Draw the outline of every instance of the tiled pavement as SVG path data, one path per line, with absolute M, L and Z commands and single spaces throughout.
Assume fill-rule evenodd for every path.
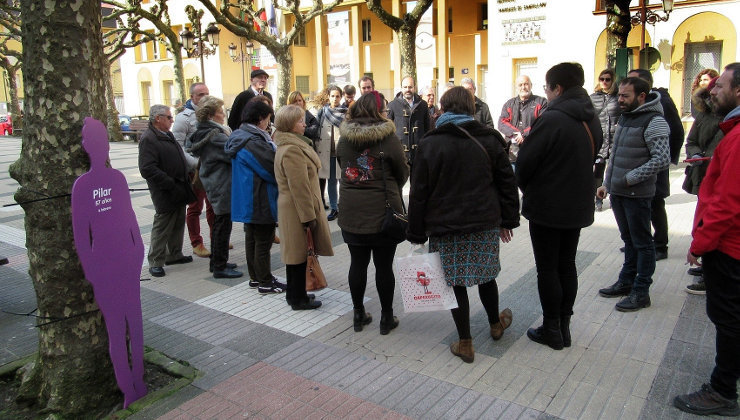
M 149 278 L 146 266 L 142 270 L 142 299 L 146 343 L 169 355 L 187 361 L 205 373 L 189 387 L 133 416 L 138 419 L 323 418 L 506 418 L 655 418 L 660 419 L 691 418 L 670 405 L 673 395 L 690 391 L 707 379 L 713 365 L 714 329 L 704 313 L 704 297 L 688 295 L 682 289 L 693 279 L 685 273 L 684 257 L 696 198 L 680 191 L 682 169 L 672 168 L 673 194 L 667 201 L 671 247 L 669 260 L 658 262 L 652 290 L 653 307 L 631 314 L 613 311 L 614 300 L 598 297 L 597 289 L 612 283 L 621 265 L 620 242 L 611 212 L 596 213 L 596 223 L 582 232 L 577 260 L 580 285 L 573 320 L 573 347 L 557 352 L 531 342 L 525 336 L 526 329 L 542 322 L 526 219 L 515 233 L 514 241 L 501 247 L 503 271 L 498 280 L 502 307 L 512 307 L 515 322 L 500 341 L 494 343 L 489 337 L 486 317 L 475 291 L 471 289 L 472 326 L 476 356 L 474 364 L 466 364 L 450 354 L 447 345 L 457 337 L 449 312 L 405 314 L 397 292 L 395 306 L 402 324 L 388 336 L 378 335 L 379 304 L 372 280 L 375 271 L 370 265 L 366 307 L 376 318 L 363 332 L 355 333 L 351 327 L 351 307 L 346 280 L 349 256 L 335 222 L 330 223 L 336 256 L 320 259 L 331 288 L 319 293 L 325 304 L 321 311 L 290 312 L 281 296 L 260 296 L 242 280 L 214 280 L 208 272 L 207 260 L 197 258 L 192 265 L 167 267 L 167 277 Z M 24 247 L 23 212 L 17 207 L 0 207 L 0 255 L 10 256 L 10 264 L 0 267 L 0 365 L 34 351 L 37 341 L 33 318 L 22 316 L 36 308 Z M 11 203 L 17 185 L 6 170 L 19 154 L 20 139 L 0 137 L 0 205 Z M 111 144 L 111 164 L 125 174 L 131 188 L 146 188 L 137 170 L 137 149 L 133 143 Z M 153 208 L 147 191 L 136 191 L 131 194 L 145 243 L 149 241 Z M 244 267 L 242 229 L 234 224 L 232 261 Z M 273 274 L 284 277 L 278 246 L 273 247 Z M 401 244 L 398 253 L 408 253 L 409 244 Z

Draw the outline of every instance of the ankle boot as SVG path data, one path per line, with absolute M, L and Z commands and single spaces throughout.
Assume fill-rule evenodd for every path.
M 527 335 L 531 340 L 541 344 L 546 345 L 556 350 L 562 350 L 564 346 L 562 334 L 560 330 L 560 318 L 543 318 L 543 325 L 535 329 L 531 328 L 527 330 Z
M 380 335 L 387 335 L 391 330 L 396 328 L 399 324 L 399 320 L 393 314 L 393 311 L 381 311 L 380 330 Z
M 353 324 L 355 332 L 360 332 L 363 330 L 363 326 L 368 324 L 372 322 L 372 316 L 368 313 L 366 313 L 364 307 L 354 308 L 354 313 Z
M 474 351 L 472 341 L 472 339 L 460 339 L 460 340 L 451 344 L 450 347 L 451 352 L 456 356 L 460 357 L 465 363 L 473 363 L 474 359 Z
M 570 331 L 569 327 L 570 321 L 571 316 L 560 316 L 560 328 L 564 347 L 570 347 L 572 343 Z

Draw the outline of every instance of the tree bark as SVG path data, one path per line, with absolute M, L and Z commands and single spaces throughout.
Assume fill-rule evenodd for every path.
M 400 68 L 401 72 L 400 76 L 401 78 L 409 76 L 413 77 L 415 84 L 417 80 L 416 76 L 417 72 L 416 61 L 416 46 L 415 42 L 416 36 L 416 31 L 418 24 L 418 20 L 416 25 L 412 26 L 406 25 L 402 26 L 398 32 L 399 36 Z
M 607 67 L 611 68 L 615 68 L 616 64 L 616 53 L 617 49 L 626 47 L 628 35 L 632 28 L 630 18 L 629 4 L 631 0 L 606 0 L 605 4 L 606 14 L 607 43 L 606 52 Z
M 107 66 L 104 66 L 104 75 L 106 95 L 106 102 L 107 106 L 106 113 L 106 125 L 109 136 L 109 140 L 112 142 L 118 142 L 123 141 L 123 137 L 119 120 L 119 114 L 115 102 L 115 96 L 113 90 L 113 85 L 110 73 L 110 61 Z
M 105 117 L 104 67 L 108 65 L 103 55 L 100 16 L 100 0 L 79 0 L 73 3 L 38 0 L 23 0 L 21 4 L 25 99 L 24 106 L 26 120 L 20 158 L 10 166 L 10 174 L 21 185 L 14 197 L 20 203 L 45 196 L 62 197 L 21 205 L 25 211 L 26 244 L 29 260 L 29 273 L 36 293 L 39 319 L 39 358 L 25 371 L 21 395 L 36 402 L 38 408 L 50 418 L 98 418 L 107 413 L 122 399 L 116 385 L 108 351 L 107 334 L 90 285 L 85 279 L 73 242 L 69 193 L 76 178 L 87 170 L 89 161 L 81 146 L 81 131 L 84 117 L 91 116 L 102 121 Z
M 278 109 L 282 105 L 287 103 L 287 99 L 290 92 L 292 67 L 293 60 L 288 47 L 283 50 L 279 50 L 278 54 L 273 53 L 278 64 L 278 85 L 277 83 L 278 90 L 276 93 L 276 103 L 272 105 L 274 109 Z

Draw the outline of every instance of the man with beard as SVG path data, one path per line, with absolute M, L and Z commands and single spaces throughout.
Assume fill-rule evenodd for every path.
M 374 90 L 375 90 L 374 80 L 370 77 L 368 76 L 364 76 L 359 80 L 358 85 L 359 89 L 360 87 L 360 96 L 373 91 Z
M 249 101 L 256 96 L 265 96 L 270 99 L 270 103 L 274 103 L 271 94 L 264 90 L 266 86 L 269 75 L 264 69 L 257 69 L 252 71 L 250 76 L 251 80 L 251 86 L 236 97 L 232 106 L 228 119 L 228 125 L 232 130 L 236 130 L 240 127 L 242 120 L 242 113 L 244 108 Z
M 410 166 L 412 165 L 418 142 L 430 128 L 430 121 L 427 103 L 421 99 L 421 97 L 415 93 L 415 82 L 412 77 L 408 76 L 402 79 L 402 88 L 393 101 L 388 104 L 388 112 L 387 117 L 396 125 L 396 134 L 403 144 L 407 159 Z
M 716 352 L 715 365 L 709 384 L 702 385 L 701 389 L 691 394 L 676 396 L 673 404 L 682 411 L 702 415 L 718 414 L 724 416 L 736 416 L 740 414 L 738 403 L 737 382 L 740 377 L 740 187 L 738 180 L 740 176 L 740 63 L 736 62 L 727 66 L 710 93 L 713 106 L 718 114 L 727 113 L 719 128 L 726 134 L 715 150 L 704 178 L 701 183 L 692 232 L 693 239 L 687 257 L 687 262 L 704 268 L 707 314 L 716 327 Z
M 625 258 L 617 282 L 607 288 L 600 289 L 599 294 L 604 297 L 617 297 L 629 295 L 616 304 L 617 311 L 628 312 L 636 311 L 651 305 L 649 290 L 656 264 L 655 247 L 651 233 L 650 216 L 651 203 L 656 190 L 657 174 L 670 164 L 669 127 L 662 115 L 659 93 L 651 92 L 648 82 L 640 78 L 628 77 L 619 84 L 618 102 L 622 113 L 613 139 L 612 154 L 605 176 L 603 185 L 597 189 L 597 197 L 603 199 L 611 193 L 611 203 L 621 237 L 625 244 Z

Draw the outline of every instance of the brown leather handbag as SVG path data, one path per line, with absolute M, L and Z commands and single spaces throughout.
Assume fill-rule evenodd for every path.
M 318 257 L 315 252 L 314 244 L 311 229 L 306 229 L 307 241 L 307 255 L 306 278 L 306 291 L 316 291 L 321 290 L 327 287 L 327 282 L 318 260 Z

